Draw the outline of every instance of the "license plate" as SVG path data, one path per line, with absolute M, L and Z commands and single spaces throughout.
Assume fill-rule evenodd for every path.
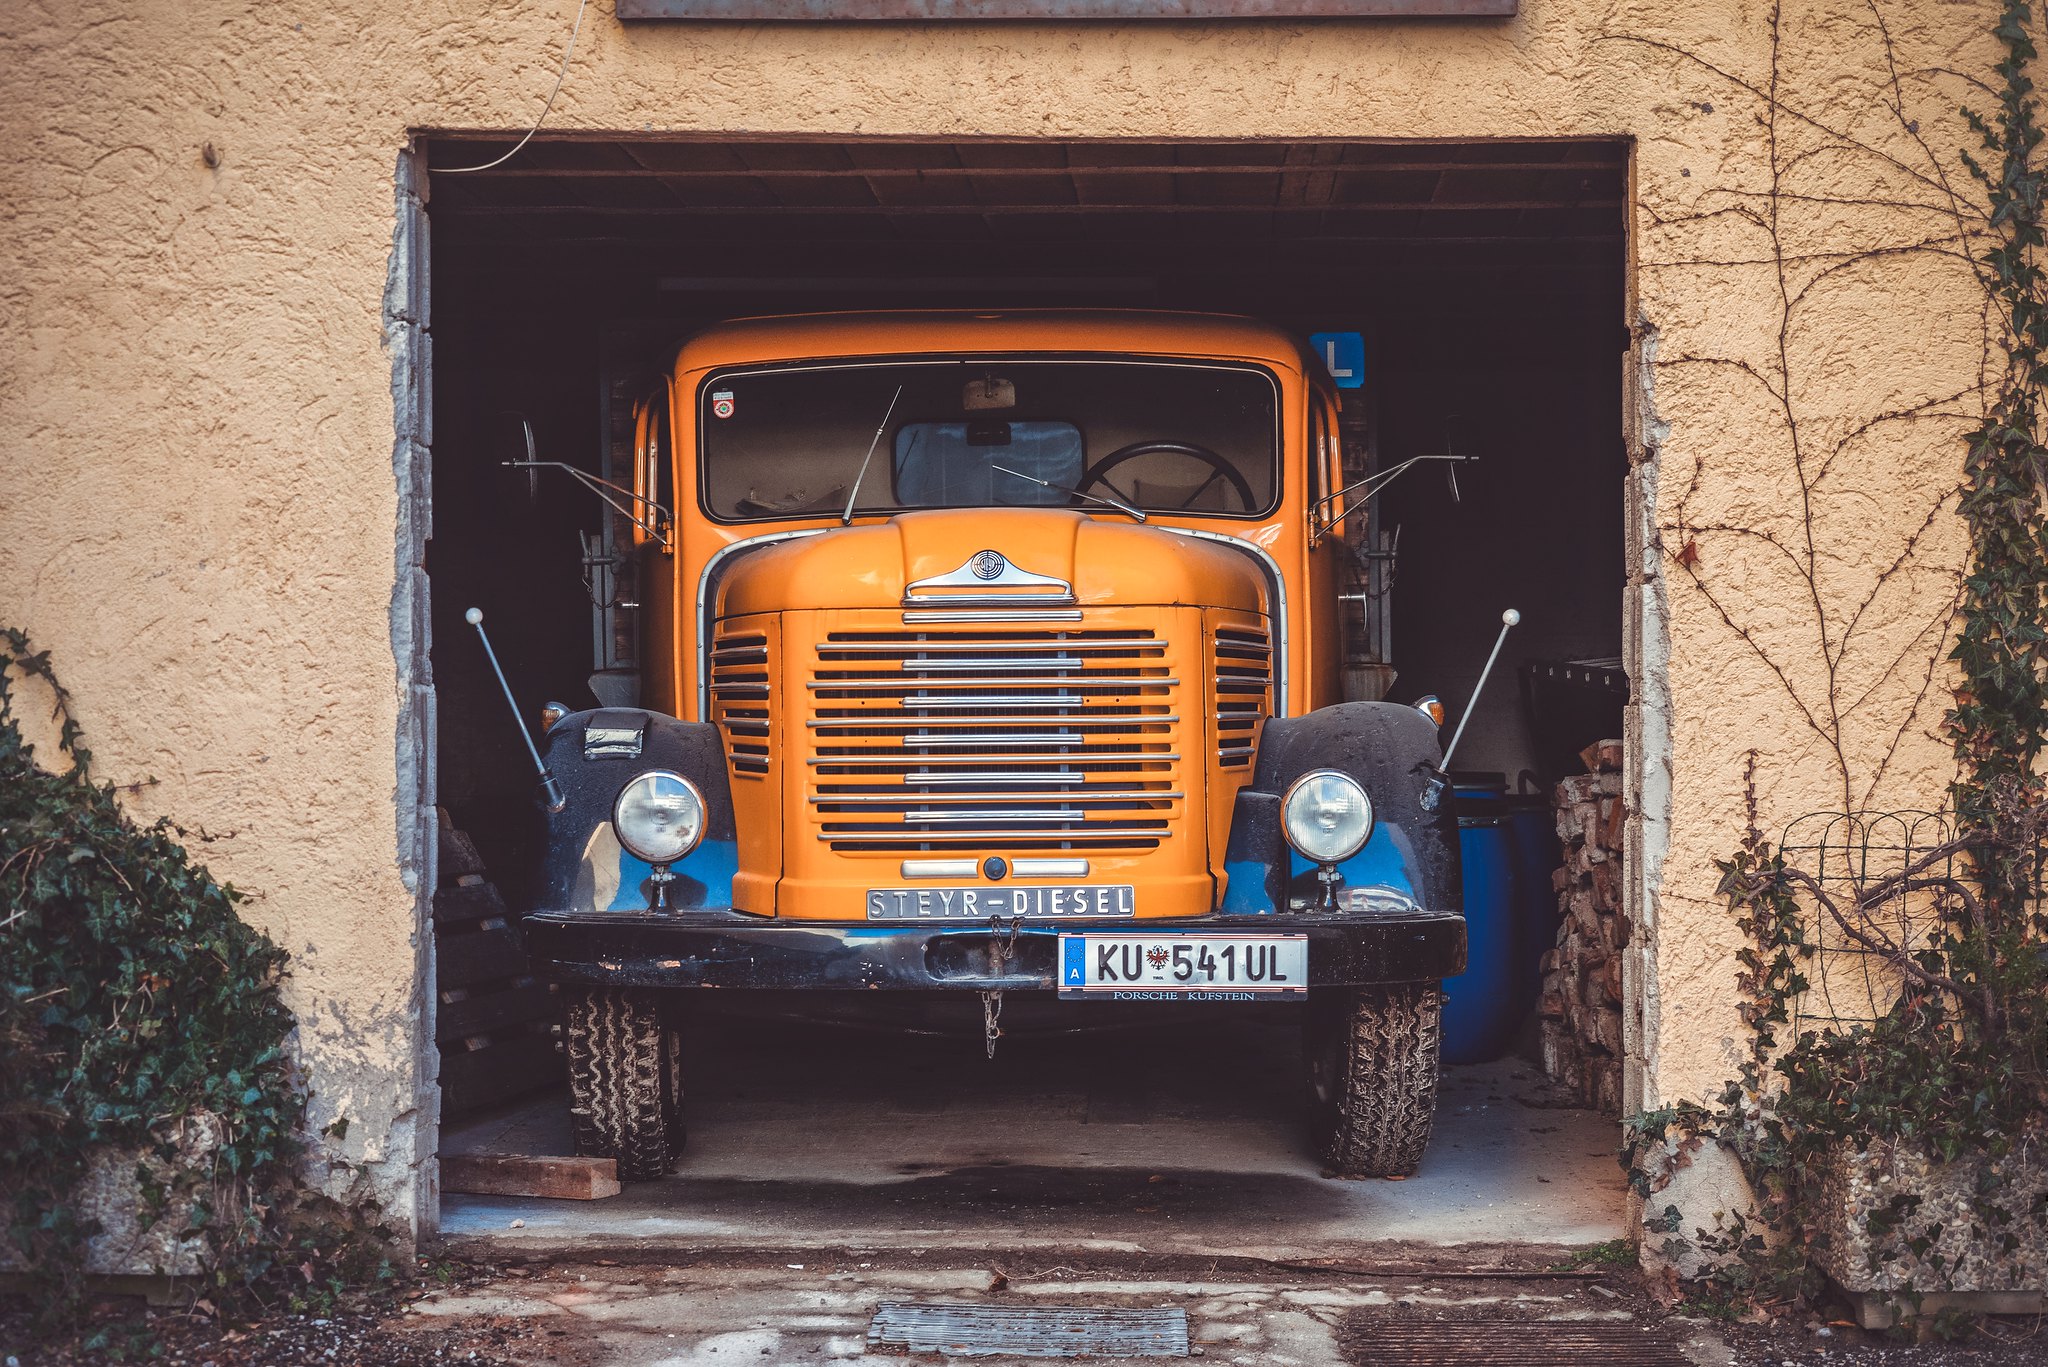
M 1195 933 L 1067 933 L 1060 935 L 1060 997 L 1070 999 L 1136 1001 L 1213 1000 L 1280 1000 L 1305 996 L 1308 988 L 1306 935 Z
M 867 918 L 871 921 L 981 921 L 992 917 L 1048 919 L 1099 918 L 1129 918 L 1135 915 L 1133 885 L 1020 885 L 1012 886 L 889 888 L 867 890 Z

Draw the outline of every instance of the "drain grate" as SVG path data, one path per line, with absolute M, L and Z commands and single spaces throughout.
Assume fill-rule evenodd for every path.
M 1691 1367 L 1690 1361 L 1661 1327 L 1622 1321 L 1551 1321 L 1508 1319 L 1423 1320 L 1416 1317 L 1354 1317 L 1346 1324 L 1344 1337 L 1355 1361 L 1370 1362 L 1373 1367 L 1591 1367 Z
M 1186 1358 L 1189 1354 L 1186 1312 L 1178 1308 L 1142 1309 L 884 1302 L 879 1307 L 866 1337 L 869 1350 L 890 1349 L 964 1357 L 1004 1355 L 1039 1357 Z

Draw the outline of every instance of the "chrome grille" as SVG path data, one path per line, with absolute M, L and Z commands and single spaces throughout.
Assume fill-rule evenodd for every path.
M 1214 635 L 1217 753 L 1220 768 L 1237 768 L 1249 765 L 1254 758 L 1259 720 L 1271 712 L 1272 646 L 1267 632 L 1255 628 L 1218 626 Z
M 712 653 L 710 683 L 713 718 L 725 735 L 730 765 L 735 776 L 764 776 L 769 770 L 771 676 L 768 637 L 761 632 L 739 632 L 717 636 Z
M 999 845 L 1005 849 L 1149 850 L 1165 839 L 1184 794 L 1173 744 L 1179 683 L 1170 670 L 1168 643 L 1149 630 L 1014 628 L 950 631 L 889 630 L 833 632 L 817 648 L 811 689 L 811 803 L 821 835 L 836 850 L 910 850 Z

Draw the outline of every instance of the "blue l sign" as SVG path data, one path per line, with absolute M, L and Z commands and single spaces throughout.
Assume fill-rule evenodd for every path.
M 1311 345 L 1326 366 L 1337 387 L 1341 389 L 1354 389 L 1363 387 L 1365 353 L 1362 334 L 1355 332 L 1311 334 Z

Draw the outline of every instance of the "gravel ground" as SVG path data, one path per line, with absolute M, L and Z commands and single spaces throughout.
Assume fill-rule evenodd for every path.
M 529 1334 L 522 1326 L 489 1323 L 455 1324 L 427 1332 L 389 1327 L 409 1303 L 432 1290 L 491 1279 L 494 1268 L 440 1265 L 436 1276 L 404 1288 L 347 1298 L 337 1307 L 316 1312 L 275 1314 L 236 1324 L 174 1308 L 148 1306 L 140 1297 L 111 1297 L 93 1304 L 79 1328 L 55 1333 L 37 1328 L 31 1306 L 18 1296 L 0 1297 L 0 1367 L 83 1367 L 117 1363 L 159 1363 L 195 1367 L 505 1367 L 514 1367 L 502 1350 Z
M 54 1337 L 36 1334 L 29 1309 L 21 1300 L 0 1301 L 0 1367 L 51 1367 L 124 1362 L 164 1363 L 190 1367 L 595 1367 L 640 1359 L 598 1333 L 606 1321 L 570 1314 L 546 1319 L 488 1313 L 423 1316 L 407 1309 L 424 1298 L 489 1301 L 545 1283 L 611 1279 L 612 1296 L 627 1300 L 674 1281 L 677 1273 L 658 1264 L 622 1267 L 609 1260 L 579 1268 L 546 1264 L 500 1267 L 439 1264 L 433 1279 L 317 1313 L 283 1314 L 234 1325 L 121 1297 L 101 1302 L 80 1331 Z M 1521 1279 L 1505 1268 L 1483 1283 L 1420 1275 L 1353 1279 L 1334 1268 L 1295 1282 L 1353 1294 L 1370 1285 L 1387 1288 L 1369 1307 L 1342 1314 L 1333 1346 L 1352 1367 L 1390 1367 L 1388 1326 L 1420 1319 L 1467 1325 L 1474 1366 L 1487 1361 L 1486 1346 L 1516 1346 L 1523 1323 L 1596 1320 L 1640 1330 L 1642 1345 L 1679 1367 L 2041 1367 L 2048 1362 L 2048 1325 L 2037 1319 L 2005 1318 L 1986 1321 L 1968 1342 L 1901 1343 L 1849 1324 L 1802 1314 L 1764 1324 L 1722 1324 L 1667 1314 L 1650 1299 L 1630 1267 L 1589 1267 L 1580 1276 Z M 1202 1281 L 1197 1271 L 1158 1269 L 1155 1289 L 1179 1277 Z M 1063 1266 L 1046 1275 L 1083 1277 L 1100 1274 Z M 1599 1367 L 1598 1355 L 1578 1359 L 1584 1367 Z
M 1763 1326 L 1728 1326 L 1722 1331 L 1733 1351 L 1732 1367 L 1921 1367 L 2039 1367 L 2048 1361 L 2048 1326 L 2039 1317 L 1994 1317 L 1981 1322 L 1975 1334 L 1961 1342 L 1900 1343 L 1881 1333 L 1866 1332 L 1846 1321 L 1797 1320 Z

